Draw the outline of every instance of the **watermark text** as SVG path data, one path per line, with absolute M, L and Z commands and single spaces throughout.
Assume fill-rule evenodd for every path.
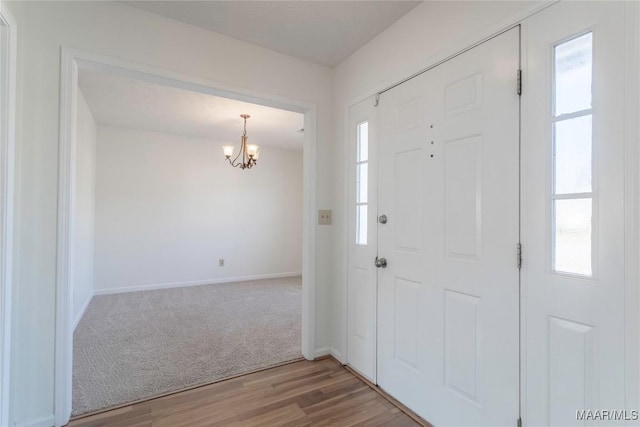
M 588 409 L 586 410 L 576 410 L 576 420 L 581 421 L 637 421 L 639 418 L 639 411 L 637 410 L 600 409 Z

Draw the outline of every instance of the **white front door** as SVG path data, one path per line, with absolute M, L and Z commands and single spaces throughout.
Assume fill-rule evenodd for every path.
M 350 366 L 375 383 L 376 379 L 376 327 L 377 273 L 373 261 L 376 255 L 377 245 L 376 210 L 376 120 L 377 114 L 372 97 L 351 107 L 349 113 L 349 172 L 349 216 L 348 245 L 349 251 L 348 266 L 347 361 Z
M 529 426 L 560 426 L 585 425 L 576 410 L 638 410 L 634 402 L 627 402 L 633 407 L 625 408 L 625 261 L 624 146 L 625 2 L 561 2 L 527 20 L 524 33 L 527 46 L 525 82 L 523 97 L 523 212 L 527 212 L 523 220 L 523 279 L 526 322 L 525 349 L 526 374 L 523 421 Z M 588 425 L 608 425 L 608 420 L 596 419 Z
M 493 426 L 515 425 L 519 415 L 519 272 L 516 260 L 516 250 L 519 239 L 519 99 L 516 89 L 517 71 L 519 67 L 519 28 L 515 28 L 383 94 L 380 100 L 378 214 L 387 214 L 388 224 L 378 224 L 379 241 L 378 256 L 386 258 L 387 268 L 378 268 L 378 385 L 427 420 L 438 426 L 484 425 Z

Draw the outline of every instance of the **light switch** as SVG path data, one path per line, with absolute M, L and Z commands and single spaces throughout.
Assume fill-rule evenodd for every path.
M 332 211 L 330 210 L 319 210 L 318 213 L 318 224 L 321 225 L 331 225 L 332 221 Z

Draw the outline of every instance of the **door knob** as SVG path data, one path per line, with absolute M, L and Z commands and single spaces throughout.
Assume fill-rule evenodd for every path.
M 379 216 L 378 221 L 381 224 L 386 224 L 388 220 L 387 216 L 383 214 Z
M 374 264 L 377 268 L 386 268 L 387 266 L 387 260 L 384 258 L 380 258 L 376 257 Z

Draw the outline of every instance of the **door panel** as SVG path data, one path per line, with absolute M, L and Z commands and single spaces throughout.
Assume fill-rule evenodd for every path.
M 422 181 L 422 172 L 420 168 L 408 167 L 417 159 L 424 158 L 425 155 L 422 148 L 414 148 L 395 153 L 394 164 L 394 169 L 395 175 L 393 180 L 394 184 L 395 201 L 394 202 L 396 214 L 393 222 L 395 230 L 395 249 L 403 251 L 416 252 L 420 252 L 422 244 L 420 231 L 421 229 L 421 219 L 423 215 L 422 205 L 419 198 L 415 196 L 414 191 L 415 184 Z
M 477 392 L 478 378 L 478 352 L 480 345 L 478 338 L 478 308 L 481 302 L 480 298 L 453 291 L 445 290 L 445 319 L 444 323 L 445 347 L 445 387 L 467 398 L 475 403 L 479 403 L 479 397 Z
M 535 15 L 526 22 L 525 37 L 528 48 L 523 99 L 523 211 L 527 213 L 523 225 L 523 283 L 526 288 L 525 373 L 524 422 L 529 425 L 584 425 L 576 417 L 576 410 L 625 409 L 624 309 L 624 239 L 624 156 L 623 149 L 624 85 L 624 2 L 562 2 Z M 607 425 L 607 421 L 597 421 L 597 425 Z
M 481 243 L 481 208 L 482 178 L 481 173 L 482 163 L 482 138 L 478 135 L 450 141 L 445 141 L 444 146 L 444 188 L 445 248 L 447 257 L 456 257 L 464 259 L 479 259 Z
M 371 381 L 376 382 L 376 326 L 377 274 L 374 264 L 377 249 L 376 184 L 376 110 L 374 106 L 374 100 L 371 98 L 351 107 L 349 114 L 349 159 L 350 165 L 349 190 L 349 223 L 348 235 L 349 258 L 348 262 L 347 363 Z M 364 222 L 358 219 L 358 207 L 367 207 Z M 362 129 L 366 123 L 366 136 Z M 357 174 L 360 166 L 361 173 Z
M 515 257 L 519 234 L 519 101 L 515 85 L 519 61 L 519 29 L 513 29 L 383 94 L 379 109 L 379 213 L 390 217 L 387 225 L 378 225 L 378 255 L 388 260 L 388 268 L 378 269 L 378 334 L 378 383 L 385 390 L 435 425 L 513 425 L 518 417 L 519 356 L 518 331 L 519 274 Z

